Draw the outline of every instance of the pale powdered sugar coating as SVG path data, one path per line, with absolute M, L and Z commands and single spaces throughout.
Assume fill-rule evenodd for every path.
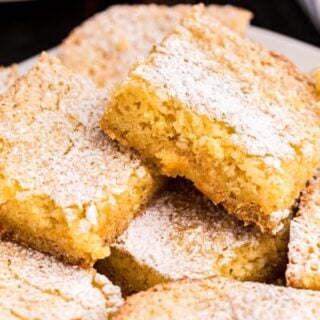
M 254 258 L 265 258 L 257 253 L 264 242 L 273 241 L 270 237 L 263 235 L 251 226 L 245 227 L 243 223 L 228 214 L 221 208 L 215 206 L 187 182 L 175 182 L 156 199 L 153 204 L 146 209 L 144 213 L 133 220 L 126 231 L 119 237 L 114 247 L 131 255 L 137 262 L 154 269 L 164 277 L 171 279 L 177 279 L 187 276 L 191 278 L 200 278 L 220 273 L 220 268 L 231 264 L 238 254 L 237 250 L 245 245 L 252 247 L 257 252 Z M 249 262 L 252 257 L 248 254 L 247 258 Z M 243 266 L 244 270 L 248 266 Z
M 101 86 L 109 85 L 124 78 L 132 65 L 140 56 L 145 57 L 154 44 L 158 44 L 166 34 L 178 24 L 181 19 L 190 13 L 191 5 L 179 5 L 171 7 L 151 4 L 149 5 L 119 5 L 113 6 L 91 18 L 82 25 L 74 30 L 61 46 L 59 54 L 62 60 L 68 67 L 92 77 Z M 211 16 L 215 17 L 241 34 L 245 32 L 245 29 L 251 17 L 251 13 L 245 10 L 236 8 L 231 6 L 224 6 L 222 7 L 213 5 L 207 7 L 207 11 Z
M 17 66 L 13 65 L 9 67 L 0 67 L 0 94 L 2 94 L 11 86 L 18 76 Z
M 288 252 L 289 261 L 286 274 L 288 285 L 300 288 L 306 288 L 320 290 L 320 171 L 318 171 L 315 177 L 311 180 L 309 185 L 303 193 L 301 199 L 297 216 L 291 222 L 290 231 L 289 254 Z
M 195 19 L 188 19 L 165 39 L 160 46 L 156 47 L 146 61 L 135 68 L 131 73 L 130 77 L 139 77 L 147 81 L 156 92 L 163 100 L 176 99 L 184 106 L 196 114 L 224 123 L 230 132 L 230 142 L 236 146 L 243 148 L 249 155 L 264 157 L 268 156 L 268 165 L 278 167 L 277 159 L 294 159 L 297 145 L 305 158 L 310 158 L 314 155 L 313 138 L 319 131 L 314 114 L 308 104 L 312 105 L 315 101 L 314 87 L 307 81 L 300 81 L 302 76 L 287 62 L 262 49 L 256 44 L 249 40 L 243 39 L 212 19 L 195 15 Z M 314 100 L 305 101 L 310 95 Z M 222 29 L 223 37 L 218 32 Z
M 86 270 L 76 267 L 65 265 L 51 257 L 27 248 L 8 242 L 2 241 L 0 245 L 0 315 L 7 313 L 11 319 L 84 319 L 92 320 L 107 319 L 108 314 L 115 311 L 122 303 L 121 293 L 119 288 L 115 286 L 105 277 L 96 273 L 93 269 Z
M 108 94 L 105 90 L 98 90 L 92 82 L 68 71 L 57 60 L 43 55 L 39 62 L 1 101 L 0 114 L 1 120 L 0 133 L 1 149 L 0 167 L 9 185 L 15 181 L 20 185 L 16 196 L 20 201 L 34 195 L 47 195 L 61 207 L 80 206 L 107 199 L 121 193 L 127 189 L 129 179 L 143 172 L 141 162 L 128 150 L 124 150 L 101 132 L 99 125 L 99 121 L 102 115 Z M 94 220 L 91 209 L 89 218 Z
M 136 294 L 129 297 L 113 318 L 114 320 L 157 319 L 179 320 L 188 319 L 233 320 L 268 320 L 272 319 L 283 320 L 308 320 L 310 319 L 319 320 L 320 296 L 319 292 L 308 290 L 300 290 L 272 285 L 250 282 L 242 282 L 234 281 L 219 277 L 197 280 L 186 280 L 159 285 L 147 291 Z

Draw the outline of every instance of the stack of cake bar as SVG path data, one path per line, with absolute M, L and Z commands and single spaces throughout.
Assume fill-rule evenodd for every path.
M 116 5 L 94 16 L 72 31 L 59 47 L 57 57 L 42 53 L 27 74 L 20 74 L 16 65 L 0 68 L 0 319 L 260 319 L 320 319 L 320 174 L 317 170 L 320 163 L 320 98 L 318 74 L 313 78 L 299 71 L 293 63 L 247 38 L 245 31 L 253 15 L 246 10 L 230 6 L 179 5 L 171 7 L 160 5 Z

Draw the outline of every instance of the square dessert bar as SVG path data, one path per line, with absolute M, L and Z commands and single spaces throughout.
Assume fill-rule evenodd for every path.
M 180 20 L 191 12 L 192 5 L 182 5 L 170 6 L 149 4 L 147 5 L 115 5 L 89 19 L 71 32 L 61 45 L 59 51 L 59 56 L 64 64 L 73 70 L 93 78 L 100 87 L 108 86 L 125 78 L 131 66 L 138 58 L 147 56 L 153 45 L 160 43 L 164 36 L 178 24 Z M 211 16 L 216 18 L 243 36 L 252 15 L 249 11 L 231 6 L 223 6 L 211 5 L 206 7 L 206 12 Z
M 102 120 L 102 127 L 110 137 L 136 149 L 146 158 L 157 164 L 163 174 L 170 176 L 184 176 L 194 182 L 195 186 L 210 198 L 214 203 L 223 205 L 229 213 L 250 224 L 254 223 L 264 232 L 276 232 L 282 228 L 282 222 L 289 214 L 290 207 L 318 166 L 320 158 L 320 137 L 319 116 L 316 106 L 318 98 L 313 82 L 306 76 L 300 73 L 293 64 L 276 54 L 266 50 L 256 43 L 243 38 L 205 14 L 201 7 L 197 7 L 191 16 L 187 18 L 158 45 L 151 52 L 148 58 L 134 66 L 126 80 L 116 88 Z
M 44 319 L 48 320 L 61 319 L 69 320 L 80 319 L 88 319 L 97 320 L 108 319 L 108 315 L 116 310 L 123 302 L 119 287 L 115 286 L 104 276 L 96 272 L 93 268 L 85 269 L 64 264 L 53 257 L 25 247 L 6 241 L 0 241 L 0 318 L 4 320 L 34 319 Z
M 148 167 L 130 150 L 121 147 L 106 136 L 98 126 L 108 95 L 108 91 L 97 89 L 91 80 L 79 76 L 68 70 L 56 59 L 43 54 L 38 62 L 27 75 L 20 78 L 0 99 L 0 220 L 3 236 L 25 243 L 36 249 L 56 255 L 71 263 L 78 263 L 89 265 L 109 254 L 108 244 L 124 230 L 143 204 L 150 198 L 162 179 Z
M 98 270 L 106 275 L 115 283 L 121 286 L 126 294 L 147 289 L 156 284 L 184 278 L 203 278 L 215 275 L 220 275 L 240 280 L 265 281 L 273 281 L 279 278 L 285 270 L 287 258 L 288 226 L 275 236 L 261 233 L 255 226 L 245 226 L 243 222 L 230 215 L 222 208 L 216 206 L 192 186 L 191 182 L 180 179 L 171 181 L 147 209 L 131 222 L 128 228 L 111 247 L 111 255 L 98 263 Z
M 297 215 L 290 223 L 290 237 L 288 257 L 289 261 L 287 268 L 286 275 L 287 285 L 294 287 L 307 289 L 320 290 L 320 171 L 318 171 L 315 176 L 311 179 L 307 188 L 302 193 L 302 194 Z

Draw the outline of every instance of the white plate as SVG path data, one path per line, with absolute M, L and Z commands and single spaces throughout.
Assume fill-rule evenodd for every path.
M 249 29 L 248 34 L 249 37 L 260 43 L 267 48 L 271 50 L 279 53 L 287 57 L 297 65 L 301 70 L 305 72 L 309 72 L 316 67 L 320 67 L 320 49 L 316 47 L 303 42 L 271 31 L 256 27 L 251 26 Z
M 252 39 L 260 43 L 264 46 L 269 49 L 277 52 L 286 56 L 294 62 L 301 70 L 305 72 L 309 72 L 316 67 L 320 67 L 320 50 L 316 47 L 283 35 L 270 31 L 261 28 L 250 26 L 248 32 L 248 36 Z M 31 65 L 35 62 L 36 57 L 33 57 L 19 64 L 21 72 L 24 72 L 29 69 Z M 57 49 L 55 47 L 47 52 L 52 54 L 56 54 Z

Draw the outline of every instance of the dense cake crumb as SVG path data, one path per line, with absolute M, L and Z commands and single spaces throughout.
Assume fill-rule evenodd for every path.
M 318 104 L 319 98 L 314 82 L 307 76 L 301 73 L 291 62 L 248 39 L 241 37 L 208 15 L 203 6 L 197 6 L 191 15 L 165 37 L 162 43 L 152 49 L 148 57 L 135 65 L 125 80 L 115 89 L 102 121 L 102 127 L 109 136 L 139 151 L 143 156 L 156 164 L 165 176 L 183 176 L 194 182 L 195 186 L 217 204 L 222 204 L 229 213 L 249 224 L 256 224 L 262 232 L 275 234 L 283 228 L 285 219 L 289 216 L 291 207 L 302 189 L 319 164 L 320 152 L 318 141 L 320 137 Z M 134 133 L 129 129 L 135 127 Z

